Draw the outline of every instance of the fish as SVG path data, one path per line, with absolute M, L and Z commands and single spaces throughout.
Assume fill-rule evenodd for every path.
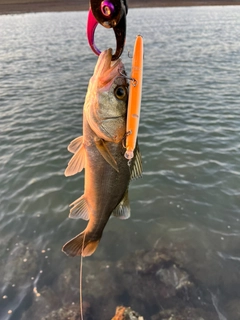
M 112 50 L 111 48 L 104 51 L 100 54 L 92 76 L 89 82 L 83 109 L 83 134 L 75 139 L 69 144 L 68 149 L 73 155 L 65 171 L 65 176 L 71 176 L 85 169 L 84 184 L 84 194 L 70 205 L 71 206 L 69 217 L 75 219 L 81 218 L 88 221 L 85 230 L 66 243 L 61 250 L 69 256 L 89 256 L 94 253 L 99 243 L 106 225 L 111 215 L 122 219 L 126 219 L 130 217 L 130 206 L 128 192 L 130 180 L 135 179 L 142 176 L 142 166 L 141 155 L 137 143 L 133 159 L 128 162 L 124 156 L 126 150 L 124 144 L 126 133 L 126 122 L 128 102 L 128 83 L 123 62 L 119 59 L 116 61 L 112 62 Z

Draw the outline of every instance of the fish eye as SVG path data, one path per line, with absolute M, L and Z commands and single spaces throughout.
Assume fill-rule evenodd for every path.
M 117 99 L 123 100 L 124 99 L 127 97 L 127 90 L 126 88 L 122 86 L 119 86 L 115 88 L 114 93 Z

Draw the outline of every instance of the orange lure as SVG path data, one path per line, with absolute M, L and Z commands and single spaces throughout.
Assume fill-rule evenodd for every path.
M 126 159 L 131 160 L 134 156 L 134 150 L 136 145 L 140 116 L 141 103 L 142 87 L 143 61 L 143 38 L 139 34 L 136 38 L 135 43 L 132 62 L 131 79 L 129 89 L 128 110 L 127 114 L 126 133 L 127 133 L 126 138 L 126 151 L 124 155 Z

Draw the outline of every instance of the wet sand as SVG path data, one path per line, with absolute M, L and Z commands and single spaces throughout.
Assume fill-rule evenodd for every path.
M 39 12 L 51 12 L 74 11 L 79 11 L 88 10 L 89 6 L 89 0 L 55 0 L 51 1 L 43 0 L 0 0 L 0 14 L 14 14 L 18 13 Z M 218 5 L 240 5 L 240 0 L 176 0 L 160 0 L 156 1 L 152 0 L 148 1 L 136 0 L 129 0 L 128 2 L 129 8 L 148 7 L 166 7 L 189 6 L 195 6 Z

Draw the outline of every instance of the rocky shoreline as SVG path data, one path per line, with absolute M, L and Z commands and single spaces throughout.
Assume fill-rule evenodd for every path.
M 41 0 L 0 0 L 0 14 L 12 14 L 36 12 L 53 12 L 76 11 L 83 11 L 88 10 L 89 6 L 89 1 L 65 0 L 55 0 L 51 1 Z M 150 7 L 168 7 L 191 6 L 209 6 L 218 5 L 222 6 L 229 5 L 240 5 L 240 0 L 176 0 L 160 0 L 156 1 L 152 0 L 148 1 L 134 0 L 128 0 L 129 8 Z

